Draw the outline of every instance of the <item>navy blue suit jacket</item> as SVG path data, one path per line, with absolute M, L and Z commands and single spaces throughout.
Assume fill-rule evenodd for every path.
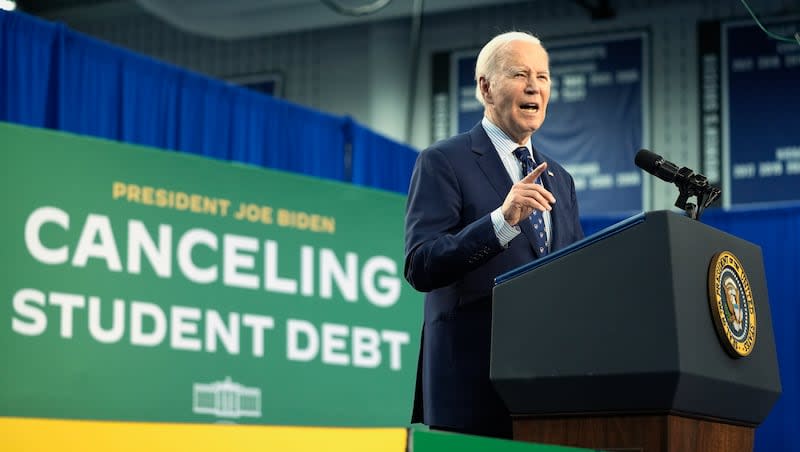
M 512 186 L 512 181 L 480 122 L 470 131 L 437 143 L 420 153 L 415 166 L 410 185 L 405 224 L 405 277 L 414 288 L 425 293 L 423 338 L 417 375 L 417 391 L 412 421 L 474 434 L 510 437 L 510 419 L 507 411 L 489 382 L 489 361 L 492 289 L 495 277 L 538 258 L 531 225 L 527 220 L 520 223 L 522 232 L 505 248 L 499 244 L 489 214 L 501 205 Z M 534 161 L 549 163 L 541 182 L 557 198 L 551 213 L 551 250 L 558 250 L 583 237 L 572 177 L 556 162 L 534 150 Z

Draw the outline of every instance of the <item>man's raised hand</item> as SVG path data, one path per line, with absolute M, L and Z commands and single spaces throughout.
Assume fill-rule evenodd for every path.
M 536 179 L 545 171 L 548 163 L 544 162 L 539 165 L 530 173 L 518 182 L 513 185 L 502 205 L 501 210 L 505 220 L 509 225 L 514 226 L 518 224 L 521 220 L 527 218 L 532 214 L 533 210 L 548 211 L 552 209 L 551 204 L 556 202 L 554 196 L 540 184 L 535 183 Z

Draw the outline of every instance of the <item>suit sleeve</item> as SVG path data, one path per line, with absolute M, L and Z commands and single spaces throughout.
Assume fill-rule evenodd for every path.
M 415 289 L 425 292 L 449 285 L 463 277 L 466 273 L 478 267 L 505 249 L 497 239 L 489 213 L 467 223 L 462 215 L 463 198 L 460 181 L 446 155 L 436 148 L 430 148 L 420 153 L 412 175 L 406 212 L 405 235 L 405 277 Z

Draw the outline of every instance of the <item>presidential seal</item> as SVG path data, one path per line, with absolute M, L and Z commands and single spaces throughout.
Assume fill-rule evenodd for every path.
M 750 284 L 742 265 L 734 254 L 728 251 L 722 251 L 713 256 L 709 267 L 708 282 L 709 300 L 713 322 L 721 342 L 728 353 L 735 358 L 747 356 L 752 352 L 756 338 L 756 314 Z

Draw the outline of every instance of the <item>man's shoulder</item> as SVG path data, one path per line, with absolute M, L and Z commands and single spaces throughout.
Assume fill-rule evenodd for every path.
M 464 132 L 458 134 L 442 140 L 437 141 L 424 150 L 423 152 L 439 152 L 449 156 L 454 154 L 458 154 L 468 152 L 480 144 L 475 142 L 476 134 L 484 131 L 479 124 L 471 130 Z
M 440 152 L 449 153 L 459 151 L 468 150 L 471 145 L 470 132 L 464 132 L 436 142 L 431 145 L 422 152 L 435 150 Z

